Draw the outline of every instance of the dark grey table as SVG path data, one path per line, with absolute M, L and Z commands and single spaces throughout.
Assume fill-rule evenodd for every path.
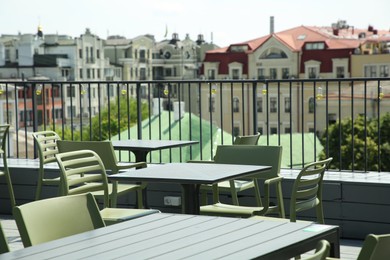
M 190 163 L 169 163 L 141 169 L 134 171 L 126 171 L 113 175 L 108 176 L 109 179 L 124 182 L 124 181 L 133 182 L 151 182 L 174 183 L 180 184 L 183 188 L 184 206 L 184 212 L 188 214 L 199 214 L 199 189 L 201 184 L 215 184 L 224 181 L 244 177 L 262 172 L 271 169 L 271 166 L 239 165 L 230 164 Z
M 61 239 L 0 255 L 0 259 L 46 259 L 50 258 L 61 259 L 133 259 L 212 259 L 220 258 L 225 259 L 288 259 L 313 249 L 319 240 L 326 239 L 331 243 L 331 256 L 339 257 L 339 230 L 338 226 L 319 225 L 308 222 L 295 223 L 287 222 L 220 217 L 157 213 Z
M 142 162 L 142 161 L 146 162 L 146 158 L 149 152 L 157 150 L 179 147 L 197 144 L 200 142 L 196 141 L 175 140 L 112 140 L 112 143 L 115 150 L 122 150 L 129 151 L 133 152 L 136 158 L 136 162 Z

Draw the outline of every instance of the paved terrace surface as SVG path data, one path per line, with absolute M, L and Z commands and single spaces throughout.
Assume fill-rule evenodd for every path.
M 2 227 L 8 240 L 9 246 L 11 251 L 22 249 L 23 245 L 18 231 L 15 222 L 12 217 L 13 216 L 7 215 L 0 215 L 0 219 Z M 363 241 L 359 240 L 344 240 L 344 239 L 340 241 L 341 243 L 341 250 L 340 248 L 341 255 L 341 259 L 356 259 L 360 251 L 361 247 Z M 308 252 L 307 255 L 311 254 L 313 252 Z M 304 257 L 305 255 L 301 256 Z

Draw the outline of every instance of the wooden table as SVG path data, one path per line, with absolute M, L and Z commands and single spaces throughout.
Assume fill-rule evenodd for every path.
M 169 164 L 158 165 L 137 170 L 138 171 L 127 171 L 108 176 L 109 179 L 124 182 L 124 181 L 133 182 L 151 182 L 174 183 L 180 184 L 182 186 L 184 194 L 184 212 L 188 214 L 199 214 L 199 189 L 201 184 L 215 184 L 224 181 L 244 177 L 262 172 L 270 170 L 272 166 L 243 165 L 207 163 L 167 163 Z
M 331 256 L 339 257 L 339 230 L 338 226 L 319 225 L 308 222 L 295 223 L 264 220 L 255 220 L 235 218 L 202 216 L 158 213 L 72 236 L 1 255 L 0 259 L 44 259 L 51 258 L 68 260 L 81 258 L 92 259 L 189 259 L 213 259 L 217 258 L 230 259 L 288 259 L 313 249 L 319 240 L 326 239 L 331 243 Z
M 146 162 L 147 154 L 152 151 L 165 149 L 186 146 L 200 143 L 197 141 L 175 140 L 112 140 L 112 144 L 115 150 L 121 150 L 130 151 L 134 153 L 137 162 L 142 162 L 142 161 Z

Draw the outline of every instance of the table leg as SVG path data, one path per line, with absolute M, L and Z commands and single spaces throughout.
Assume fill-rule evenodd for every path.
M 147 154 L 150 152 L 148 151 L 131 151 L 135 156 L 135 161 L 138 162 L 146 162 Z M 142 201 L 144 208 L 148 209 L 147 194 L 147 188 L 146 186 L 143 190 L 142 188 Z M 141 167 L 137 167 L 138 170 Z M 137 201 L 138 203 L 138 199 L 137 197 Z M 137 195 L 138 197 L 138 194 Z M 138 205 L 137 206 L 138 208 Z
M 187 214 L 199 215 L 200 214 L 200 210 L 199 193 L 200 185 L 198 184 L 182 184 L 184 201 L 183 206 L 184 204 L 184 213 Z

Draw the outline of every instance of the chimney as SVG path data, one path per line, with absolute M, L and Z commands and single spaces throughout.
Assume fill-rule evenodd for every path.
M 270 34 L 273 34 L 274 32 L 274 16 L 271 16 L 270 19 Z

